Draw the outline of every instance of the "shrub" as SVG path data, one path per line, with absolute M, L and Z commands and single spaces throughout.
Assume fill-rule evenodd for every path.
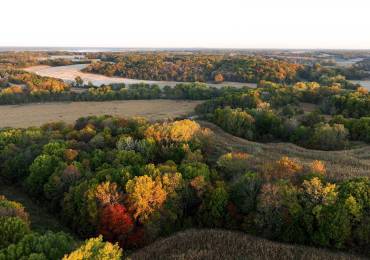
M 21 204 L 17 202 L 8 200 L 3 196 L 0 195 L 0 217 L 17 217 L 21 219 L 26 223 L 29 223 L 29 218 L 28 214 L 22 204 Z
M 217 161 L 217 166 L 218 168 L 226 179 L 230 179 L 234 177 L 239 177 L 240 175 L 245 173 L 249 167 L 249 162 L 248 160 L 250 156 L 248 154 L 239 152 L 235 152 L 231 153 L 228 153 L 221 156 Z
M 257 214 L 255 221 L 258 229 L 261 234 L 269 238 L 279 239 L 288 242 L 298 242 L 303 243 L 306 239 L 306 234 L 301 226 L 302 216 L 302 207 L 299 202 L 300 191 L 294 186 L 287 182 L 280 182 L 276 183 L 266 183 L 261 188 L 261 192 L 258 196 L 257 201 Z
M 231 186 L 230 197 L 231 195 L 231 200 L 237 207 L 239 211 L 243 214 L 247 214 L 252 212 L 256 210 L 257 196 L 259 192 L 262 182 L 261 178 L 255 173 L 247 173 L 242 176 L 234 182 Z
M 192 162 L 194 163 L 184 163 L 180 165 L 180 171 L 182 174 L 183 178 L 189 180 L 199 176 L 203 176 L 206 180 L 209 180 L 210 178 L 210 173 L 211 175 L 209 168 L 207 164 L 196 162 Z
M 310 141 L 313 148 L 325 150 L 337 150 L 342 149 L 346 147 L 347 143 L 348 130 L 341 124 L 334 124 L 332 127 L 328 124 L 320 124 L 314 128 L 314 132 L 312 137 Z
M 30 229 L 27 223 L 24 222 L 24 221 L 17 217 L 0 217 L 0 249 L 8 246 L 11 244 L 16 243 L 22 239 L 26 234 L 30 233 Z
M 200 212 L 202 216 L 202 224 L 206 226 L 213 227 L 221 227 L 224 222 L 227 210 L 226 211 L 227 202 L 228 204 L 229 195 L 226 190 L 225 183 L 219 181 L 214 188 L 212 188 L 206 192 L 203 203 L 201 206 Z
M 292 180 L 297 178 L 298 173 L 299 173 L 303 170 L 303 166 L 298 162 L 288 157 L 284 156 L 279 160 L 275 161 L 275 162 L 264 165 L 263 174 L 264 178 L 267 180 L 274 180 L 287 179 Z
M 122 251 L 118 245 L 114 245 L 108 242 L 103 242 L 102 235 L 96 238 L 92 238 L 88 240 L 80 247 L 68 255 L 63 256 L 63 260 L 88 260 L 86 259 L 93 260 L 120 260 L 122 256 Z
M 55 156 L 44 154 L 37 157 L 30 167 L 30 174 L 26 180 L 26 186 L 30 192 L 36 195 L 41 195 L 43 191 L 43 186 L 47 183 L 48 179 L 54 172 L 60 162 L 59 158 Z
M 302 185 L 302 199 L 304 210 L 305 211 L 303 221 L 305 228 L 310 236 L 310 240 L 314 243 L 321 246 L 333 246 L 339 248 L 343 247 L 350 235 L 351 231 L 350 215 L 351 209 L 350 210 L 351 205 L 347 203 L 342 203 L 338 201 L 338 192 L 335 184 L 323 184 L 320 179 L 314 177 L 313 179 L 304 181 Z
M 133 228 L 133 222 L 131 217 L 124 206 L 120 204 L 116 204 L 112 205 L 108 205 L 104 207 L 100 215 L 99 232 L 107 240 L 111 242 L 115 242 L 116 241 L 120 242 L 121 247 L 123 247 L 128 234 Z
M 0 252 L 0 259 L 44 259 L 51 260 L 60 259 L 67 253 L 71 252 L 76 244 L 72 238 L 72 237 L 62 232 L 56 233 L 48 232 L 43 235 L 35 234 L 29 234 L 23 237 L 17 244 L 13 244 L 9 246 L 5 249 Z

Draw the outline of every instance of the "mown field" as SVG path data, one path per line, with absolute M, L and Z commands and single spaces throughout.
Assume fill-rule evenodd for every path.
M 0 127 L 20 127 L 39 126 L 45 123 L 59 121 L 63 121 L 68 123 L 72 123 L 76 120 L 81 117 L 93 115 L 111 115 L 125 117 L 140 116 L 148 118 L 150 120 L 159 120 L 169 118 L 174 118 L 191 113 L 200 102 L 196 101 L 160 100 L 130 100 L 126 101 L 92 102 L 58 102 L 37 104 L 17 105 L 6 105 L 0 107 Z

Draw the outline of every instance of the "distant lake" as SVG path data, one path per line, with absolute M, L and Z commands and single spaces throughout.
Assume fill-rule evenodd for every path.
M 168 86 L 173 86 L 183 82 L 171 81 L 159 81 L 147 80 L 131 79 L 120 77 L 109 77 L 104 75 L 88 73 L 81 72 L 81 70 L 89 64 L 79 64 L 75 65 L 59 66 L 55 67 L 40 65 L 42 66 L 34 66 L 24 69 L 24 70 L 38 74 L 38 75 L 52 77 L 61 79 L 67 82 L 73 82 L 78 75 L 83 79 L 85 84 L 91 81 L 94 85 L 99 86 L 104 84 L 125 83 L 126 85 L 139 83 L 156 84 L 161 87 Z M 254 83 L 225 82 L 219 84 L 207 83 L 207 85 L 218 88 L 225 86 L 241 87 L 245 86 L 254 88 L 258 85 Z

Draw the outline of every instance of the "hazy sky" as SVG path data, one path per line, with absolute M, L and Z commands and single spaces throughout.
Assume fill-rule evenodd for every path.
M 357 48 L 370 49 L 370 0 L 202 0 L 48 0 L 0 0 L 0 46 L 48 46 L 123 47 L 198 47 L 221 48 Z

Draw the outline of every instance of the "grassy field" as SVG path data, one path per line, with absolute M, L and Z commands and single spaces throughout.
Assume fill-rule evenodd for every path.
M 146 259 L 185 259 L 189 260 L 198 259 L 294 259 L 356 259 L 362 259 L 357 256 L 315 248 L 279 243 L 247 235 L 243 233 L 223 230 L 189 230 L 175 234 L 167 238 L 161 239 L 146 247 L 133 253 L 129 258 L 133 260 Z
M 199 101 L 161 100 L 129 100 L 125 101 L 89 102 L 60 102 L 36 104 L 16 105 L 8 105 L 0 107 L 0 127 L 20 127 L 39 126 L 45 123 L 59 121 L 64 121 L 68 123 L 72 123 L 77 119 L 81 117 L 93 115 L 111 115 L 125 117 L 140 116 L 148 118 L 150 120 L 156 120 L 179 117 L 193 112 L 195 107 L 201 102 Z
M 211 155 L 211 159 L 215 160 L 221 155 L 227 152 L 234 151 L 240 151 L 248 153 L 252 155 L 250 164 L 253 168 L 250 170 L 257 170 L 262 168 L 264 164 L 268 161 L 280 159 L 282 156 L 286 156 L 298 159 L 305 164 L 311 163 L 314 160 L 320 160 L 324 162 L 327 168 L 327 175 L 330 179 L 337 180 L 345 179 L 353 177 L 366 176 L 370 176 L 370 145 L 364 145 L 350 150 L 336 151 L 323 151 L 306 149 L 290 143 L 258 143 L 249 141 L 232 135 L 227 133 L 217 126 L 209 122 L 199 121 L 202 126 L 211 129 L 215 135 L 214 141 L 215 149 L 214 154 Z

